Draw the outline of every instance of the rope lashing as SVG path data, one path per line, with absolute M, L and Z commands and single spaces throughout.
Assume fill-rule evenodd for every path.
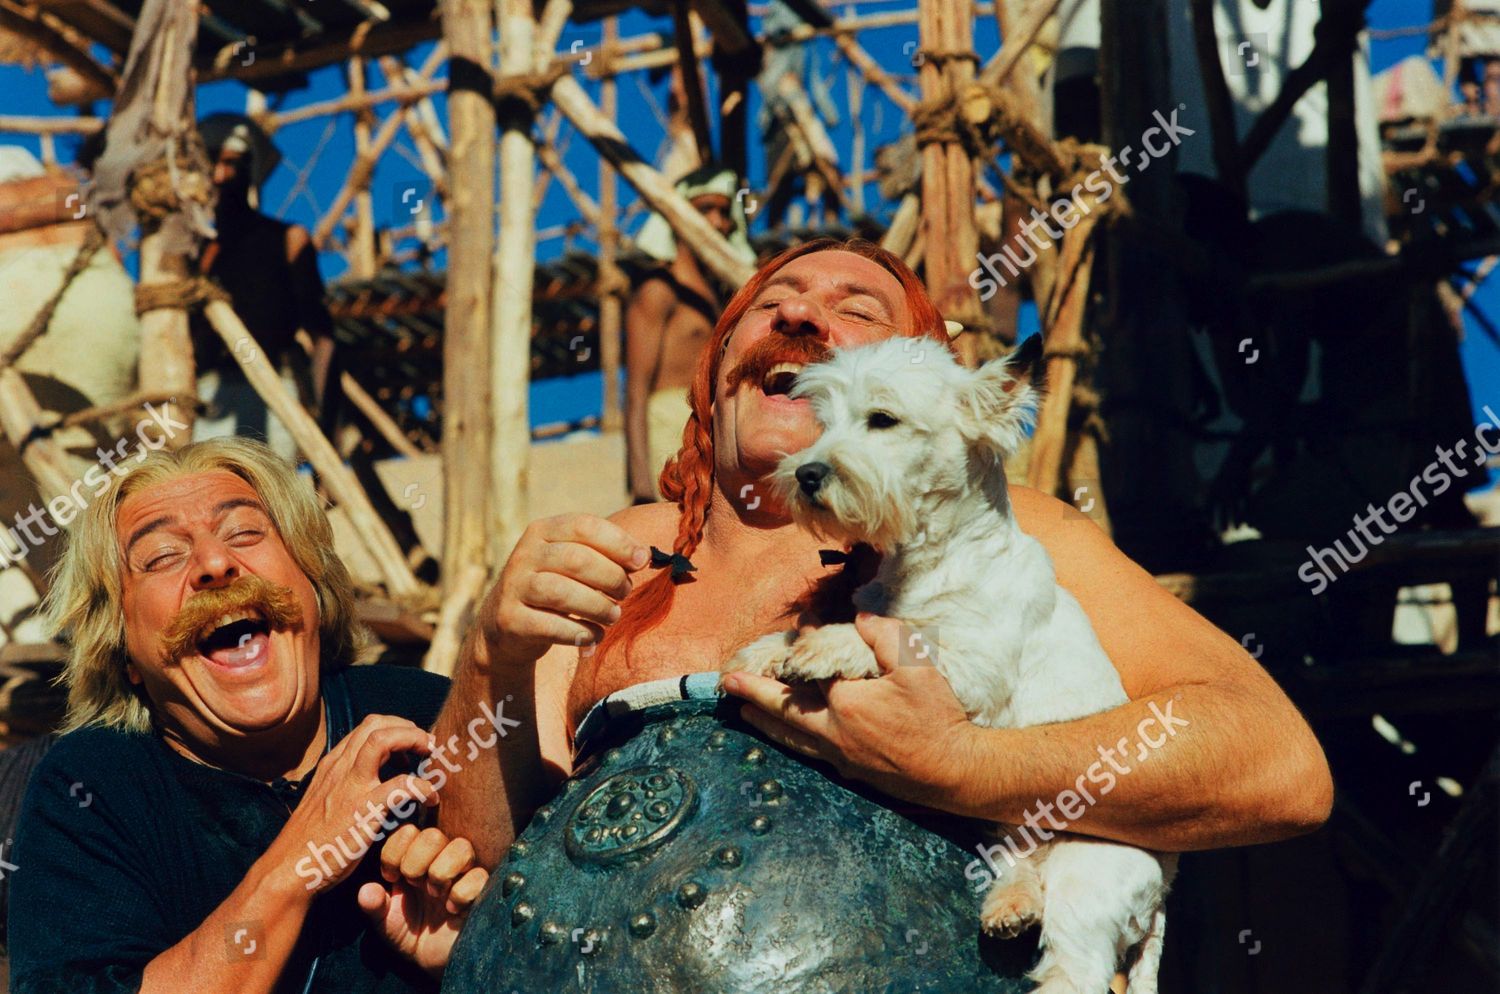
M 158 222 L 190 203 L 208 206 L 216 201 L 216 193 L 211 177 L 203 168 L 203 157 L 184 150 L 173 159 L 163 157 L 140 165 L 132 172 L 129 183 L 129 194 L 131 205 L 143 223 L 148 220 Z
M 210 301 L 230 301 L 230 295 L 207 276 L 196 276 L 178 280 L 138 285 L 135 292 L 135 308 L 138 316 L 153 310 L 164 309 L 188 310 L 195 309 Z
M 960 144 L 971 157 L 983 156 L 991 149 L 1001 134 L 1001 120 L 993 111 L 1004 101 L 1004 94 L 999 88 L 974 82 L 961 93 L 949 93 L 921 102 L 913 109 L 912 116 L 918 148 L 935 143 Z
M 977 66 L 981 63 L 976 51 L 964 49 L 949 50 L 921 48 L 917 50 L 917 54 L 924 60 L 931 63 L 941 70 L 948 62 L 959 61 L 965 61 L 973 63 Z
M 557 80 L 567 74 L 568 68 L 566 64 L 559 63 L 537 73 L 503 75 L 495 80 L 492 93 L 497 115 L 535 117 L 545 104 L 545 96 Z

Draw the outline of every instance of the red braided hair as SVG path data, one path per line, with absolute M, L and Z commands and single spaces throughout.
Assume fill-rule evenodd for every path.
M 933 338 L 952 348 L 945 324 L 918 276 L 896 255 L 865 239 L 842 240 L 823 237 L 786 249 L 764 264 L 729 301 L 705 346 L 689 390 L 690 414 L 684 429 L 682 449 L 664 467 L 658 480 L 662 496 L 680 506 L 679 526 L 672 551 L 691 557 L 702 538 L 710 503 L 715 463 L 710 409 L 727 338 L 753 302 L 763 285 L 780 269 L 793 260 L 820 251 L 835 250 L 849 252 L 874 261 L 893 275 L 902 285 L 910 322 L 909 336 Z M 617 645 L 623 645 L 628 669 L 630 646 L 637 637 L 659 625 L 668 614 L 676 587 L 666 569 L 632 592 L 622 604 L 622 617 L 607 629 L 597 651 L 605 654 Z

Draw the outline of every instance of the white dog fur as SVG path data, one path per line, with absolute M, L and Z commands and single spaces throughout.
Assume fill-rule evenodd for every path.
M 985 727 L 1020 727 L 1077 719 L 1127 702 L 1121 682 L 1075 598 L 1058 585 L 1046 550 L 1017 527 L 1010 508 L 1003 460 L 1021 444 L 1036 396 L 1027 376 L 1014 376 L 1015 357 L 993 361 L 975 372 L 964 368 L 935 340 L 900 338 L 844 351 L 799 371 L 791 396 L 809 398 L 823 434 L 810 447 L 782 459 L 770 482 L 800 525 L 836 542 L 867 542 L 883 555 L 877 576 L 854 595 L 858 608 L 899 619 L 929 641 L 929 653 L 973 721 Z M 1176 857 L 1069 834 L 1057 834 L 1003 872 L 985 898 L 980 921 L 987 931 L 1011 937 L 1040 922 L 1042 955 L 1032 973 L 1040 994 L 1103 994 L 1132 947 L 1138 950 L 1129 971 L 1129 994 L 1155 994 L 1165 926 L 1163 905 Z M 871 650 L 850 624 L 832 624 L 797 637 L 795 631 L 767 636 L 741 650 L 724 668 L 798 680 L 880 675 Z

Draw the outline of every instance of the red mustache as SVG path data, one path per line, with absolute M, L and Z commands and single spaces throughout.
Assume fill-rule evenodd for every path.
M 301 609 L 291 588 L 270 582 L 254 574 L 244 574 L 227 587 L 202 590 L 185 601 L 178 613 L 160 634 L 170 661 L 176 662 L 193 650 L 206 631 L 221 615 L 247 609 L 256 609 L 271 630 L 299 628 L 302 622 Z
M 832 350 L 819 339 L 809 336 L 788 336 L 776 333 L 771 333 L 751 347 L 727 375 L 726 388 L 728 393 L 733 393 L 741 383 L 748 381 L 758 388 L 769 370 L 778 363 L 785 362 L 808 364 L 824 361 L 832 356 Z

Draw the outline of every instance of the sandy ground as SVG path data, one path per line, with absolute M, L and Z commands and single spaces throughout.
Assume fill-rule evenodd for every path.
M 627 505 L 623 434 L 578 433 L 561 439 L 532 445 L 527 520 L 570 512 L 608 515 Z M 391 459 L 377 465 L 377 471 L 396 505 L 409 511 L 421 543 L 436 558 L 441 559 L 443 486 L 440 458 L 434 455 L 410 459 Z M 380 580 L 371 560 L 347 519 L 335 508 L 329 513 L 334 525 L 336 546 L 357 579 L 373 583 Z

